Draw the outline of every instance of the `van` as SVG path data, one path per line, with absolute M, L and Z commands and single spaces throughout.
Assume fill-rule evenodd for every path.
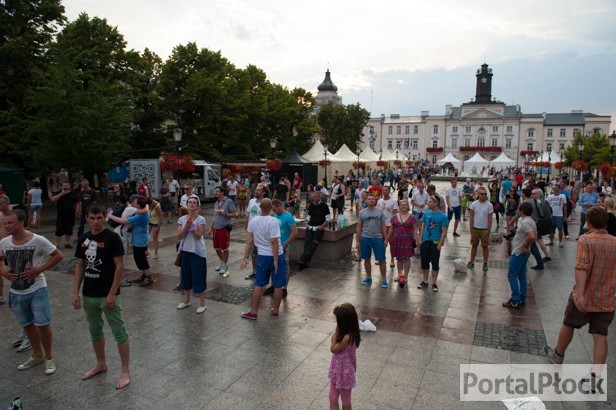
M 221 185 L 221 172 L 222 166 L 218 163 L 212 163 L 202 160 L 194 160 L 195 170 L 190 179 L 194 182 L 197 196 L 198 195 L 201 200 L 214 200 L 215 196 L 214 192 L 216 187 Z M 180 184 L 187 182 L 187 179 L 181 179 Z

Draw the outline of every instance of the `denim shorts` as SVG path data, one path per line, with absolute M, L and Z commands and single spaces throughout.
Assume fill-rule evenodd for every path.
M 361 242 L 360 255 L 362 260 L 370 260 L 371 258 L 372 251 L 374 251 L 375 259 L 377 261 L 381 261 L 385 260 L 385 253 L 384 242 L 383 238 L 370 238 L 362 237 Z
M 261 287 L 270 283 L 270 277 L 274 288 L 281 288 L 287 284 L 287 263 L 284 254 L 278 255 L 278 268 L 276 272 L 274 272 L 274 256 L 258 255 L 257 260 L 255 285 Z
M 31 211 L 35 211 L 41 209 L 42 209 L 42 204 L 30 204 L 29 206 L 29 210 Z
M 552 216 L 552 221 L 555 229 L 563 229 L 564 225 L 562 216 Z
M 22 295 L 16 294 L 9 292 L 9 303 L 15 316 L 22 327 L 26 327 L 33 323 L 37 326 L 46 326 L 51 323 L 50 304 L 49 306 L 48 290 L 46 286 L 31 293 Z

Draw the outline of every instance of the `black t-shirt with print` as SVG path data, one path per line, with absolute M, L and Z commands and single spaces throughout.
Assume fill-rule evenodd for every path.
M 83 295 L 90 297 L 105 297 L 109 294 L 113 281 L 116 267 L 114 257 L 125 255 L 122 242 L 118 234 L 110 230 L 106 229 L 95 236 L 90 231 L 79 238 L 77 249 L 75 252 L 75 257 L 82 259 L 84 263 L 84 272 Z M 119 287 L 116 294 L 120 293 Z
M 57 213 L 58 217 L 75 217 L 75 205 L 78 201 L 78 198 L 74 191 L 69 191 L 57 200 Z M 57 191 L 52 194 L 57 195 L 63 191 Z

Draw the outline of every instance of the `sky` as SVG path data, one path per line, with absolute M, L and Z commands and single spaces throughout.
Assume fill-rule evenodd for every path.
M 578 110 L 612 117 L 612 129 L 616 125 L 616 2 L 612 0 L 520 0 L 513 2 L 464 1 L 454 0 L 419 1 L 415 0 L 353 1 L 223 0 L 130 0 L 63 0 L 67 17 L 72 21 L 81 13 L 104 18 L 124 35 L 128 48 L 141 51 L 147 47 L 165 60 L 177 45 L 195 41 L 199 47 L 219 52 L 239 68 L 252 64 L 264 70 L 270 81 L 292 88 L 301 86 L 315 95 L 328 67 L 345 105 L 359 103 L 375 117 L 385 114 L 418 115 L 424 110 L 432 115 L 443 115 L 447 104 L 457 106 L 475 97 L 475 72 L 485 62 L 493 69 L 492 94 L 497 100 L 510 104 L 520 104 L 523 113 L 562 113 Z

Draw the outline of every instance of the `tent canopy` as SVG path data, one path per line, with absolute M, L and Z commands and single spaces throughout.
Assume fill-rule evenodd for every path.
M 561 157 L 557 152 L 553 152 L 549 153 L 548 152 L 544 152 L 535 162 L 548 162 L 548 161 L 552 164 L 562 161 Z
M 505 153 L 501 153 L 499 156 L 490 162 L 491 165 L 496 167 L 497 166 L 503 167 L 512 166 L 516 164 L 516 161 L 513 160 L 508 157 Z
M 294 151 L 294 152 L 290 154 L 282 160 L 284 164 L 285 163 L 310 163 L 310 161 L 309 161 L 297 153 L 297 151 Z
M 454 165 L 460 164 L 462 162 L 456 158 L 452 153 L 448 153 L 446 157 L 437 161 L 438 164 L 443 164 L 450 163 Z
M 360 161 L 367 162 L 375 162 L 379 160 L 379 157 L 368 145 L 360 155 Z
M 357 161 L 358 156 L 350 150 L 346 144 L 343 144 L 339 150 L 334 154 L 337 159 L 341 161 L 348 162 L 353 162 Z
M 324 151 L 324 147 L 322 143 L 317 139 L 314 144 L 309 151 L 302 155 L 305 159 L 311 162 L 315 163 L 325 159 Z M 327 151 L 327 160 L 334 162 L 338 160 L 335 155 Z
M 476 172 L 480 172 L 482 167 L 487 167 L 490 163 L 477 152 L 473 157 L 468 160 L 464 162 L 464 172 L 470 172 L 474 170 Z
M 385 161 L 404 160 L 404 154 L 400 152 L 397 149 L 393 151 L 386 149 L 382 151 L 382 160 Z

